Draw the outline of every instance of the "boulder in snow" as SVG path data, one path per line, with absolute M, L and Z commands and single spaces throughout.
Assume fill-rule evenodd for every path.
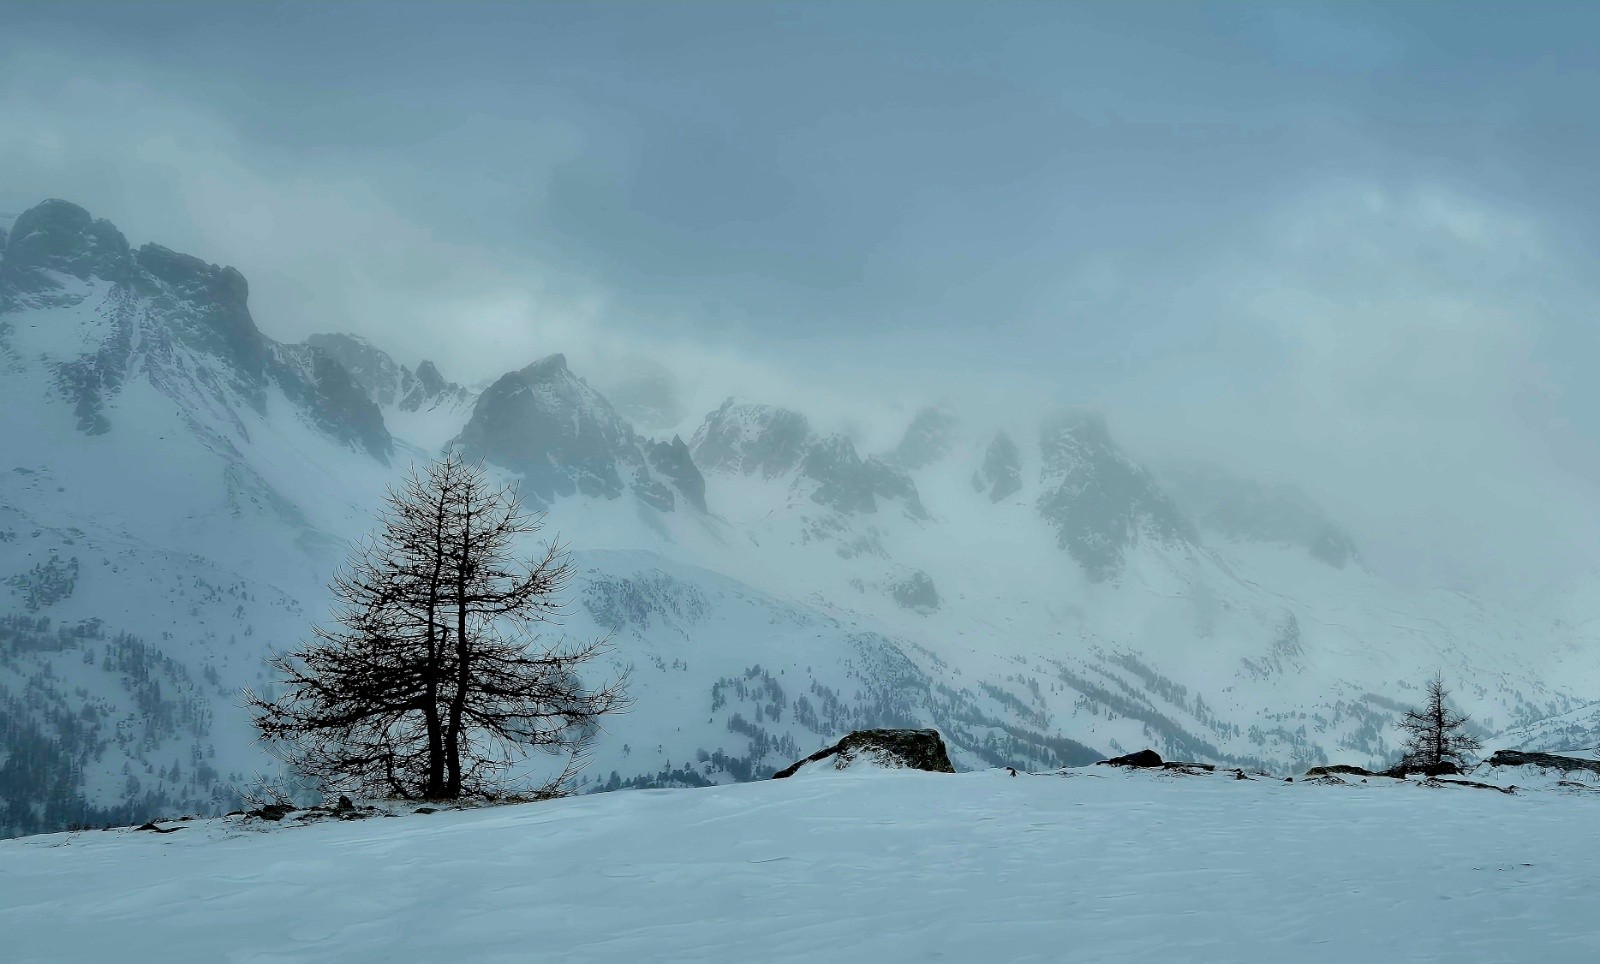
M 1101 765 L 1107 765 L 1134 768 L 1159 768 L 1163 766 L 1163 760 L 1154 750 L 1146 749 L 1137 752 L 1101 761 Z
M 914 769 L 932 772 L 955 773 L 938 730 L 890 729 L 853 731 L 836 744 L 820 751 L 774 774 L 774 779 L 788 778 L 805 769 L 820 768 L 827 760 L 829 769 L 840 770 L 868 767 L 890 769 Z
M 1326 765 L 1313 766 L 1306 771 L 1305 776 L 1310 778 L 1345 775 L 1363 777 L 1381 776 L 1386 775 L 1359 766 L 1342 764 L 1330 764 Z

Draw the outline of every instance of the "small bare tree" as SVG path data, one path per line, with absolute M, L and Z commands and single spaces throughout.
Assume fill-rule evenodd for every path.
M 625 704 L 621 679 L 588 689 L 577 671 L 604 651 L 604 641 L 543 644 L 536 631 L 559 615 L 559 594 L 572 573 L 555 542 L 536 558 L 518 560 L 515 543 L 539 529 L 539 521 L 524 511 L 513 487 L 491 485 L 482 469 L 452 451 L 390 493 L 380 527 L 354 554 L 330 587 L 337 602 L 332 628 L 314 627 L 314 640 L 299 650 L 270 658 L 284 689 L 274 700 L 248 696 L 262 740 L 286 762 L 331 790 L 405 798 L 447 799 L 507 792 L 509 769 L 535 752 L 566 753 L 569 763 L 556 778 L 534 792 L 551 795 L 574 773 L 603 716 Z
M 1464 730 L 1470 718 L 1448 708 L 1446 703 L 1449 693 L 1442 681 L 1442 676 L 1437 675 L 1427 684 L 1425 707 L 1406 711 L 1398 725 L 1408 735 L 1401 766 L 1431 773 L 1464 765 L 1466 755 L 1481 748 L 1480 742 Z

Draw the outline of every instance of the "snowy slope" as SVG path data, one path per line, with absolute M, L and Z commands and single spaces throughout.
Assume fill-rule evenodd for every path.
M 405 959 L 509 961 L 1179 961 L 1183 962 L 1506 961 L 1588 962 L 1600 955 L 1588 878 L 1600 852 L 1593 792 L 1508 794 L 1460 787 L 1305 783 L 1090 770 L 1059 776 L 853 772 L 716 788 L 595 795 L 533 805 L 310 825 L 198 822 L 166 835 L 131 830 L 42 836 L 0 843 L 0 922 L 10 961 L 31 962 L 122 959 L 355 962 Z
M 1302 497 L 1211 473 L 1153 473 L 1119 446 L 1103 418 L 1074 412 L 1020 412 L 1002 422 L 971 423 L 949 408 L 918 413 L 897 446 L 877 454 L 811 424 L 803 413 L 734 401 L 709 414 L 690 440 L 645 437 L 556 353 L 472 391 L 345 335 L 281 345 L 255 327 L 241 274 L 151 245 L 133 249 L 112 226 L 60 201 L 20 215 L 0 259 L 0 639 L 0 833 L 141 819 L 170 810 L 226 810 L 236 784 L 271 766 L 254 746 L 237 691 L 266 685 L 261 655 L 296 643 L 328 608 L 324 584 L 392 481 L 412 463 L 457 440 L 548 509 L 546 533 L 573 544 L 578 571 L 563 632 L 611 638 L 610 668 L 631 671 L 635 708 L 606 726 L 586 786 L 695 785 L 763 776 L 861 726 L 938 726 L 958 767 L 1050 768 L 1150 746 L 1166 755 L 1286 771 L 1325 761 L 1386 764 L 1395 754 L 1394 714 L 1416 697 L 1412 682 L 1442 669 L 1485 733 L 1530 734 L 1548 718 L 1571 746 L 1600 743 L 1600 719 L 1584 710 L 1600 692 L 1594 609 L 1578 602 L 1533 612 L 1454 592 L 1400 589 L 1364 567 L 1349 539 Z

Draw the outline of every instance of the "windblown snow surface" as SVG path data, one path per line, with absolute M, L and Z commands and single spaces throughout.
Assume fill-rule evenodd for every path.
M 48 835 L 0 842 L 0 928 L 8 961 L 891 961 L 1600 961 L 1592 879 L 1600 858 L 1600 801 L 1591 785 L 1557 784 L 1516 792 L 1382 780 L 1319 783 L 1088 768 L 1050 774 L 877 772 L 819 773 L 800 779 L 704 788 L 599 794 L 541 804 L 299 826 L 237 819 L 190 822 L 177 832 L 102 831 Z M 1515 771 L 1498 775 L 1500 784 L 1539 779 Z

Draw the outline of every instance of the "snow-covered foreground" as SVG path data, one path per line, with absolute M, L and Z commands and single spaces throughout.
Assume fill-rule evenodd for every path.
M 226 821 L 197 822 L 174 834 L 124 831 L 48 835 L 0 843 L 0 931 L 9 961 L 391 961 L 395 960 L 712 961 L 1584 961 L 1600 960 L 1600 927 L 1591 884 L 1600 859 L 1600 798 L 1585 791 L 1519 793 L 1390 784 L 1327 786 L 1090 769 L 1067 775 L 845 773 L 706 789 L 620 792 L 524 806 L 254 831 Z

